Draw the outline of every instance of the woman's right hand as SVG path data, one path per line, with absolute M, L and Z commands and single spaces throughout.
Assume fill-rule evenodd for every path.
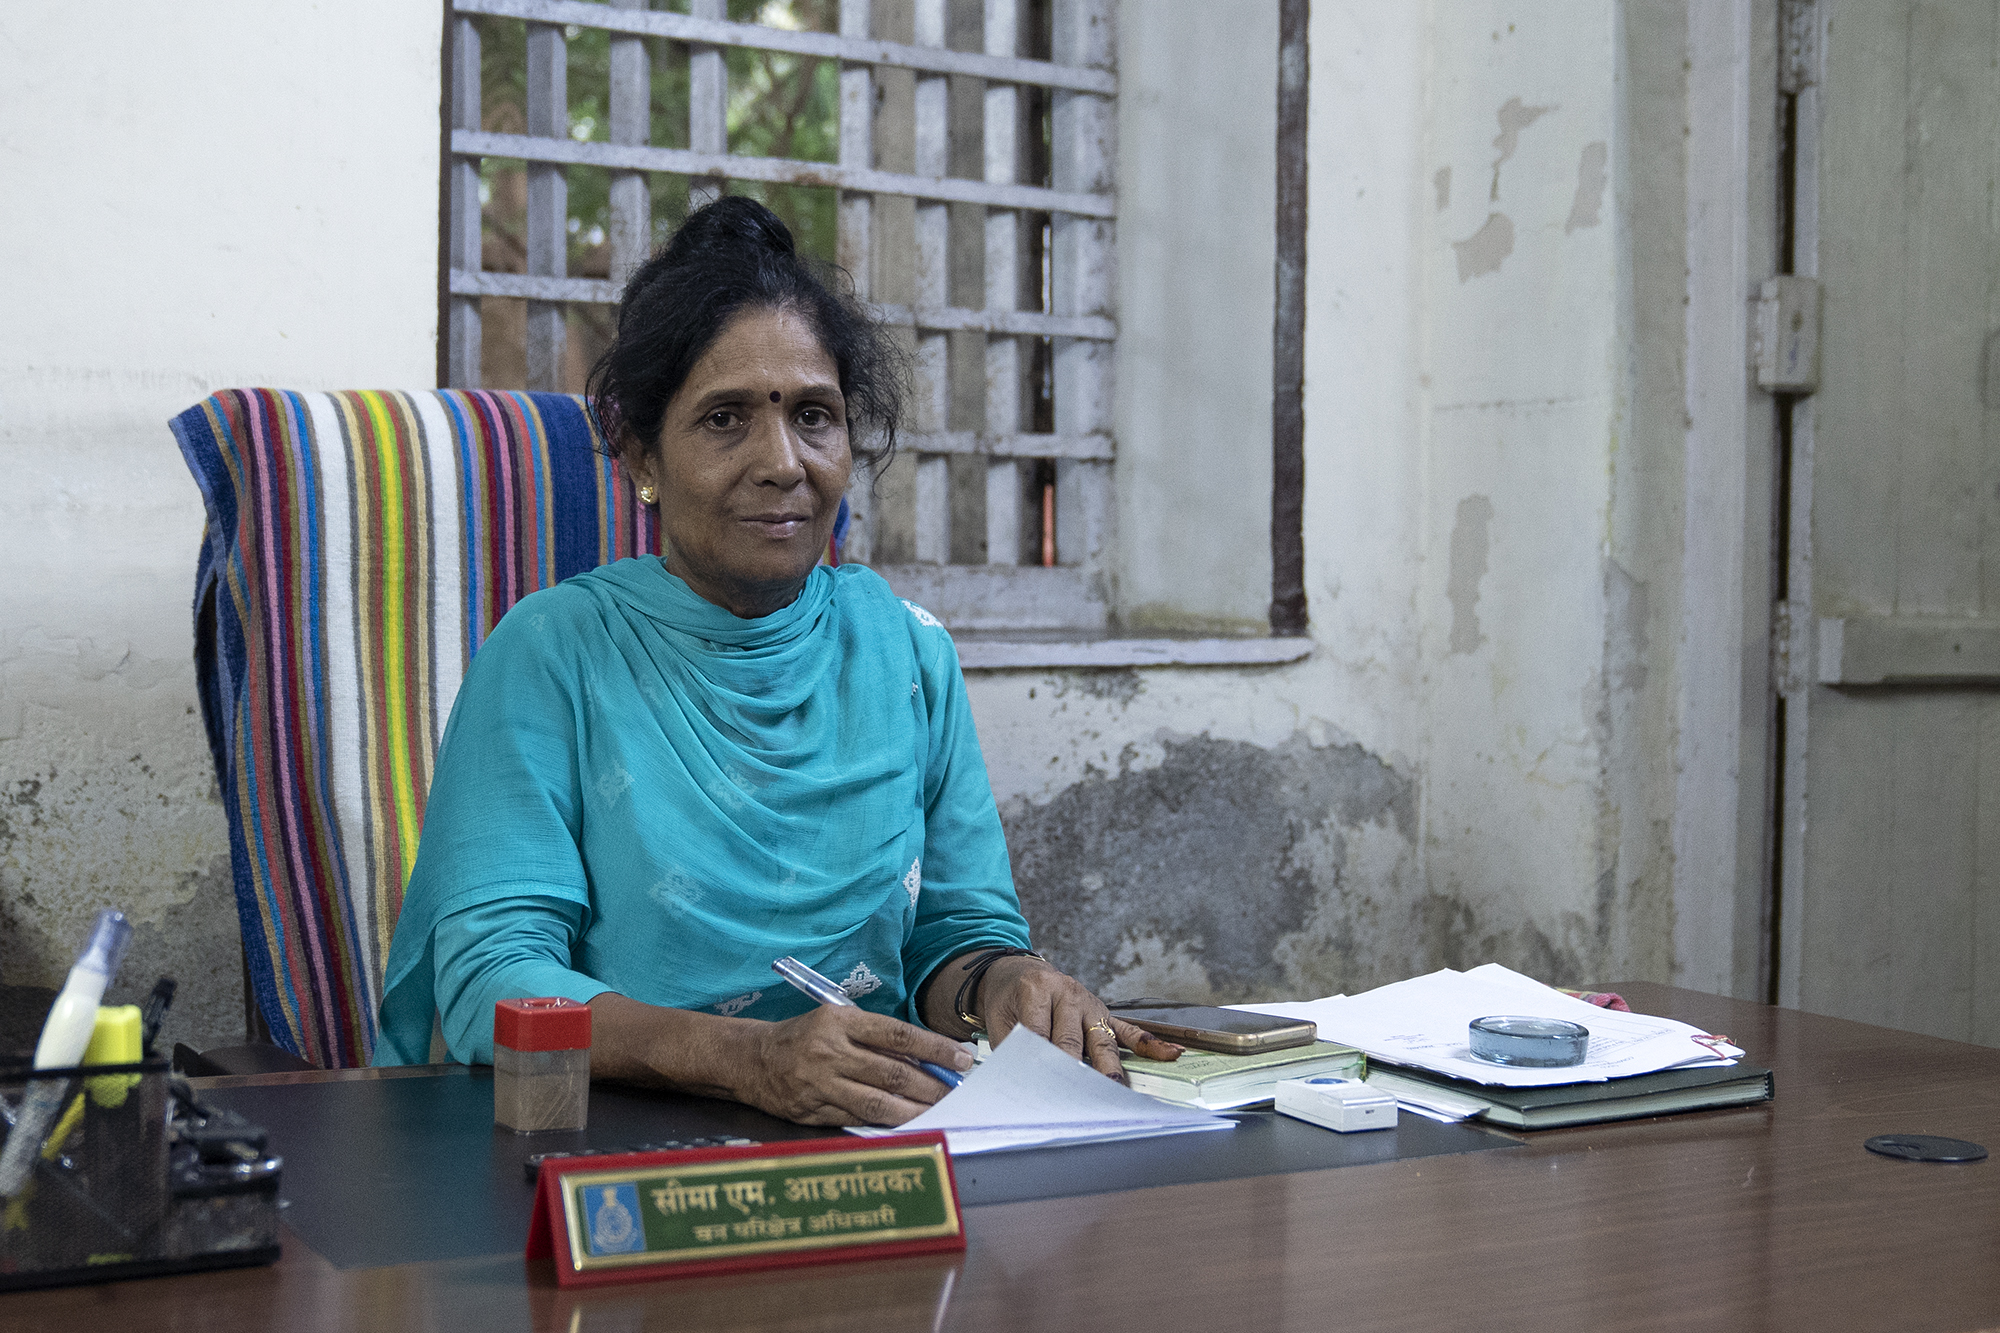
M 901 1125 L 947 1093 L 943 1084 L 897 1056 L 909 1056 L 962 1072 L 971 1068 L 972 1058 L 961 1046 L 940 1034 L 859 1008 L 820 1007 L 792 1019 L 774 1023 L 650 1005 L 607 991 L 589 1001 L 593 1016 L 592 1076 L 736 1100 L 798 1123 L 825 1125 Z
M 949 1089 L 935 1078 L 897 1056 L 908 1056 L 962 1072 L 972 1068 L 973 1058 L 957 1043 L 925 1029 L 862 1009 L 823 1006 L 780 1023 L 748 1021 L 741 1036 L 747 1049 L 733 1092 L 737 1099 L 795 1123 L 822 1125 L 900 1125 L 942 1098 Z

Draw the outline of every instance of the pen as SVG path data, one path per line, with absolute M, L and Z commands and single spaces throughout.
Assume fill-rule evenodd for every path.
M 793 986 L 821 1004 L 834 1007 L 859 1007 L 840 987 L 819 973 L 790 956 L 774 960 L 772 968 Z M 931 1062 L 905 1057 L 896 1057 L 905 1059 L 950 1088 L 957 1088 L 962 1081 L 961 1075 Z

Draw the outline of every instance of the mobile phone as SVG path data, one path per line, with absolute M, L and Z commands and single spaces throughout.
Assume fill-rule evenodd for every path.
M 1155 1035 L 1195 1049 L 1235 1054 L 1271 1051 L 1309 1044 L 1316 1039 L 1316 1025 L 1306 1021 L 1227 1009 L 1147 999 L 1107 1005 L 1115 1016 Z

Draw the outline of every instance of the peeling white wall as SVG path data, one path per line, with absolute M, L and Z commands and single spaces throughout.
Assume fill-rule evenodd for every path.
M 980 675 L 970 689 L 1030 910 L 1067 923 L 1072 901 L 1114 916 L 1119 945 L 1099 931 L 1071 962 L 1109 991 L 1221 996 L 1356 988 L 1431 967 L 1499 960 L 1563 984 L 1671 974 L 1678 517 L 1683 37 L 1674 6 L 1656 6 L 1636 33 L 1601 0 L 1390 5 L 1320 1 L 1312 7 L 1305 536 L 1313 658 L 1287 668 Z M 1200 107 L 1158 99 L 1145 133 L 1121 137 L 1121 362 L 1182 332 L 1146 324 L 1148 284 L 1204 285 L 1199 264 L 1158 272 L 1133 257 L 1215 245 L 1215 229 L 1250 225 L 1272 185 L 1237 172 L 1190 193 L 1144 157 L 1268 130 L 1266 86 Z M 1179 475 L 1226 476 L 1235 441 L 1191 435 L 1163 444 L 1147 393 L 1121 384 L 1119 430 L 1127 559 L 1176 568 L 1163 514 L 1131 540 L 1132 515 Z M 1129 90 L 1175 77 L 1174 52 L 1208 49 L 1203 23 L 1177 9 L 1124 8 L 1120 76 Z M 1110 845 L 1162 800 L 1185 800 L 1187 839 L 1157 865 L 1098 863 L 1073 827 L 1085 807 Z M 1284 761 L 1319 806 L 1290 809 L 1276 834 L 1252 816 L 1295 792 L 1225 793 L 1239 744 L 1272 753 L 1302 745 L 1308 758 Z M 1189 918 L 1183 867 L 1200 863 L 1210 896 L 1285 925 L 1261 974 L 1244 981 L 1245 926 Z M 1223 297 L 1234 270 L 1218 269 L 1212 294 L 1175 294 L 1181 307 L 1217 302 L 1205 341 L 1269 346 L 1269 311 Z M 1176 515 L 1185 534 L 1252 491 L 1267 504 L 1268 473 L 1242 477 Z M 1272 875 L 1243 830 L 1287 842 Z M 1155 578 L 1150 614 L 1170 624 L 1174 581 Z M 1201 862 L 1219 844 L 1247 882 Z M 1239 543 L 1227 533 L 1195 548 L 1228 559 Z M 1211 585 L 1188 579 L 1189 612 L 1200 613 Z M 1635 197 L 1629 158 L 1638 142 L 1645 182 Z M 1143 248 L 1127 246 L 1125 218 L 1143 226 Z M 1150 835 L 1175 843 L 1182 827 L 1169 821 Z
M 1423 571 L 1416 585 L 1428 692 L 1425 792 L 1430 891 L 1449 897 L 1507 901 L 1552 936 L 1590 931 L 1597 880 L 1606 868 L 1596 826 L 1603 755 L 1604 576 L 1614 454 L 1625 427 L 1624 345 L 1617 254 L 1620 231 L 1603 164 L 1618 121 L 1616 9 L 1595 3 L 1453 6 L 1433 24 L 1424 184 L 1450 171 L 1449 199 L 1422 201 L 1424 430 Z
M 168 1034 L 202 1044 L 242 1040 L 241 975 L 224 825 L 193 690 L 190 606 L 203 507 L 165 423 L 216 388 L 256 384 L 299 388 L 431 385 L 434 381 L 440 24 L 437 7 L 383 0 L 214 0 L 193 16 L 183 8 L 116 0 L 98 7 L 12 6 L 0 35 L 0 363 L 0 649 L 0 984 L 58 985 L 98 907 L 122 904 L 140 927 L 121 989 L 143 992 L 162 971 L 183 984 Z

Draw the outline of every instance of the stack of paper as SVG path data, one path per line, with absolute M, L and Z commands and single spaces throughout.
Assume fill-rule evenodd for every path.
M 1352 996 L 1336 996 L 1314 1001 L 1240 1007 L 1316 1022 L 1321 1038 L 1355 1046 L 1371 1057 L 1484 1084 L 1523 1087 L 1600 1081 L 1686 1067 L 1733 1064 L 1743 1050 L 1677 1020 L 1597 1008 L 1494 963 L 1463 973 L 1447 969 Z M 1562 1019 L 1582 1024 L 1591 1033 L 1586 1060 L 1580 1065 L 1555 1068 L 1509 1067 L 1474 1058 L 1468 1044 L 1470 1021 L 1495 1014 Z
M 852 1127 L 848 1132 L 867 1137 L 934 1130 L 944 1131 L 953 1155 L 1062 1144 L 1100 1142 L 1234 1128 L 1234 1121 L 1197 1109 L 1170 1105 L 1133 1091 L 1065 1053 L 1031 1031 L 1017 1026 L 986 1060 L 965 1076 L 963 1083 L 925 1113 L 897 1128 Z

